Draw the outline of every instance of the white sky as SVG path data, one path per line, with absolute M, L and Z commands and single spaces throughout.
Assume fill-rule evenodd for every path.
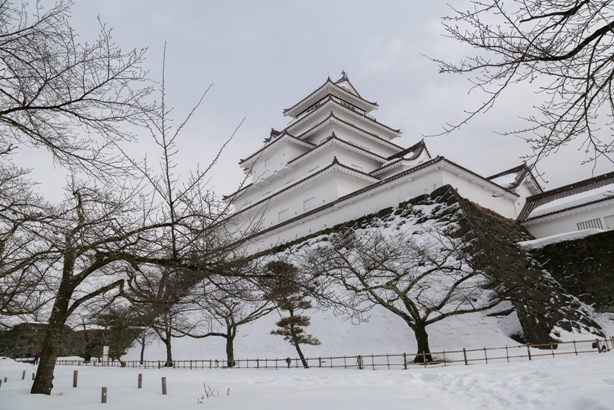
M 163 45 L 167 41 L 167 103 L 175 107 L 175 117 L 179 122 L 210 84 L 214 84 L 204 103 L 182 135 L 180 143 L 180 172 L 185 175 L 199 164 L 203 166 L 245 116 L 245 122 L 223 155 L 213 175 L 212 183 L 219 194 L 233 193 L 243 177 L 237 162 L 259 148 L 272 127 L 282 129 L 290 119 L 282 116 L 282 110 L 293 105 L 323 83 L 329 74 L 334 81 L 344 69 L 363 98 L 380 103 L 380 110 L 372 112 L 380 122 L 403 131 L 403 137 L 394 141 L 403 146 L 414 144 L 425 134 L 438 133 L 445 122 L 455 122 L 462 118 L 464 109 L 475 107 L 487 96 L 474 93 L 468 95 L 469 79 L 456 75 L 438 74 L 438 67 L 421 54 L 456 61 L 473 51 L 445 37 L 440 17 L 452 13 L 445 1 L 392 0 L 366 1 L 337 0 L 319 1 L 212 1 L 110 0 L 100 1 L 78 0 L 73 9 L 72 24 L 83 40 L 94 39 L 97 31 L 97 14 L 112 29 L 115 40 L 124 49 L 149 47 L 145 65 L 153 79 L 160 79 Z M 495 132 L 520 128 L 525 124 L 517 117 L 530 115 L 532 105 L 541 101 L 526 84 L 510 89 L 493 110 L 474 119 L 471 124 L 450 136 L 427 138 L 426 143 L 432 155 L 441 155 L 485 176 L 519 165 L 521 156 L 530 152 L 528 145 L 517 138 L 498 136 Z M 592 165 L 580 165 L 587 155 L 572 146 L 543 161 L 541 166 L 548 189 L 592 176 Z M 16 158 L 18 163 L 34 168 L 33 178 L 42 183 L 41 190 L 53 200 L 63 183 L 60 170 L 52 170 L 48 153 L 22 149 Z M 614 170 L 614 166 L 602 160 L 595 171 L 596 175 Z M 140 158 L 150 145 L 142 141 L 133 152 Z M 467 8 L 468 0 L 450 0 L 456 8 Z

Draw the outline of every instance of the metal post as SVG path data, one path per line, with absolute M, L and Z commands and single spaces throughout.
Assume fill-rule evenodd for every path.
M 142 387 L 142 374 L 138 374 L 138 389 L 141 389 Z
M 107 403 L 107 387 L 102 387 L 101 396 L 101 403 Z

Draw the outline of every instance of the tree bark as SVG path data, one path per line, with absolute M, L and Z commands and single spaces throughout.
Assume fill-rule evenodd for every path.
M 426 331 L 426 325 L 422 323 L 416 323 L 414 330 L 416 341 L 417 341 L 418 349 L 414 362 L 417 363 L 432 362 L 433 360 L 430 351 L 428 339 L 428 335 Z
M 66 315 L 72 291 L 68 288 L 61 286 L 56 298 L 49 321 L 48 326 L 41 350 L 41 354 L 39 364 L 34 382 L 31 389 L 31 394 L 43 394 L 50 395 L 51 391 L 53 387 L 54 371 L 57 358 L 60 352 L 61 342 L 63 332 L 66 319 Z
M 295 343 L 295 346 L 298 354 L 304 367 L 305 368 L 309 368 L 308 364 L 300 348 L 300 344 L 299 343 Z
M 140 364 L 142 365 L 144 362 L 144 355 L 146 344 L 146 342 L 144 338 L 140 341 L 141 346 L 140 355 Z
M 226 338 L 226 345 L 227 363 L 229 368 L 230 368 L 234 367 L 235 363 L 234 358 L 234 348 L 233 344 L 234 338 L 235 337 L 230 334 L 228 334 Z
M 165 345 L 166 349 L 166 362 L 164 366 L 167 367 L 173 367 L 173 362 L 171 344 L 171 336 L 170 331 L 166 331 L 166 337 L 163 341 Z

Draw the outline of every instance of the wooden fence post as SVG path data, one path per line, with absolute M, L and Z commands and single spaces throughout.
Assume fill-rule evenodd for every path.
M 166 377 L 162 377 L 161 379 L 162 387 L 162 395 L 166 395 L 167 394 L 167 390 Z
M 259 368 L 259 359 L 256 359 L 256 364 L 258 370 Z
M 407 360 L 406 353 L 403 353 L 404 365 L 404 369 L 407 369 Z
M 331 355 L 330 360 L 330 368 L 333 368 L 333 359 Z
M 574 346 L 574 350 L 577 357 L 578 354 L 576 346 L 576 341 L 574 340 L 573 342 Z
M 346 362 L 345 361 L 345 355 L 343 355 L 343 368 L 346 369 L 348 368 L 348 366 Z
M 485 346 L 484 348 L 485 358 L 486 364 L 488 364 L 487 351 Z
M 527 343 L 527 347 L 528 355 L 529 360 L 532 360 L 530 349 L 530 347 Z
M 101 403 L 107 403 L 107 387 L 102 387 L 101 396 Z
M 550 342 L 550 347 L 552 354 L 553 358 L 555 358 L 555 354 L 553 348 L 552 342 Z
M 78 370 L 74 370 L 73 375 L 73 388 L 75 388 L 77 387 L 78 379 Z
M 142 387 L 142 374 L 138 374 L 138 387 L 136 388 L 141 389 Z
M 505 346 L 506 350 L 506 355 L 507 361 L 509 364 L 509 354 L 508 347 L 507 345 Z
M 389 370 L 390 368 L 389 355 L 387 352 L 386 356 L 387 360 L 387 366 Z
M 468 365 L 467 357 L 466 353 L 466 349 L 464 347 L 463 349 L 464 359 L 465 365 Z
M 445 350 L 443 350 L 443 357 L 444 367 L 448 366 L 447 365 L 446 359 Z
M 317 358 L 319 359 L 319 366 L 321 369 L 322 365 L 322 361 L 321 357 Z
M 374 356 L 372 353 L 372 369 L 375 370 L 374 361 Z

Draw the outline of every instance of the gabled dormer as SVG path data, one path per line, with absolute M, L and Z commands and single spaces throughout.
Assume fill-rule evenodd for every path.
M 342 77 L 338 81 L 334 82 L 329 77 L 325 83 L 305 98 L 293 106 L 283 110 L 283 115 L 297 118 L 307 114 L 317 109 L 324 99 L 332 95 L 336 97 L 350 109 L 355 110 L 364 115 L 374 110 L 378 110 L 378 103 L 363 99 L 351 83 L 346 73 L 343 70 Z

